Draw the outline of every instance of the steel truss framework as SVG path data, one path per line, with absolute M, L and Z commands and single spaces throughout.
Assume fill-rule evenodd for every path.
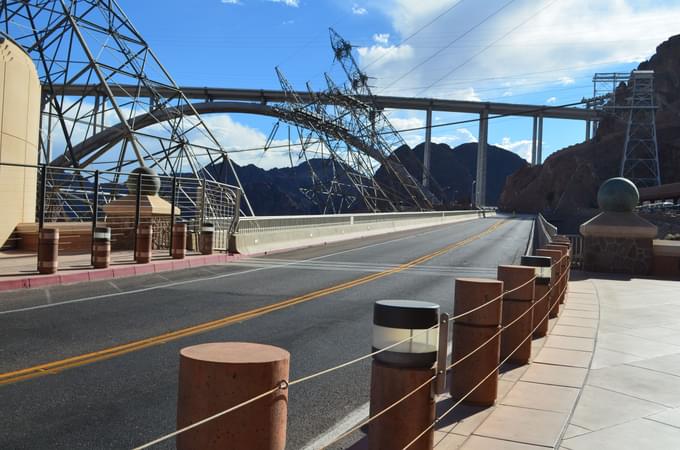
M 639 187 L 653 187 L 661 184 L 659 167 L 657 138 L 656 133 L 654 91 L 653 83 L 654 71 L 633 71 L 629 85 L 632 89 L 632 94 L 629 100 L 628 108 L 629 112 L 626 138 L 621 166 L 621 176 L 628 178 Z
M 405 143 L 381 109 L 376 106 L 368 82 L 368 77 L 359 69 L 353 56 L 351 44 L 331 29 L 330 36 L 335 58 L 341 65 L 349 81 L 343 86 L 338 86 L 330 76 L 326 74 L 326 90 L 315 92 L 307 85 L 308 96 L 312 101 L 304 101 L 279 69 L 275 69 L 286 101 L 275 106 L 282 120 L 295 125 L 298 131 L 300 150 L 296 159 L 307 162 L 312 180 L 312 188 L 306 191 L 310 199 L 320 207 L 321 212 L 340 212 L 341 208 L 350 206 L 358 195 L 368 210 L 375 211 L 424 210 L 432 209 L 435 199 L 431 192 L 423 187 L 401 162 L 394 151 Z M 332 173 L 321 177 L 309 163 L 313 157 L 324 156 L 325 152 L 331 162 Z M 419 170 L 424 170 L 422 164 L 414 157 Z M 375 177 L 381 167 L 383 171 L 382 176 Z M 370 100 L 363 102 L 359 97 Z
M 24 48 L 36 64 L 43 89 L 40 146 L 40 162 L 67 167 L 100 169 L 127 173 L 136 166 L 150 166 L 163 176 L 190 176 L 200 179 L 215 179 L 205 165 L 225 160 L 232 165 L 225 151 L 197 112 L 186 114 L 182 112 L 193 108 L 172 78 L 115 0 L 5 0 L 0 3 L 0 24 L 4 33 Z M 76 151 L 80 143 L 107 130 L 116 123 L 122 138 L 108 142 L 102 141 L 100 146 L 84 155 Z M 79 96 L 67 95 L 64 89 L 75 84 L 84 84 L 89 88 Z M 135 127 L 134 120 L 141 114 L 154 122 L 142 131 Z M 112 88 L 128 85 L 125 96 L 114 95 Z M 242 187 L 232 166 L 235 179 L 229 181 Z M 252 212 L 246 196 L 246 206 Z

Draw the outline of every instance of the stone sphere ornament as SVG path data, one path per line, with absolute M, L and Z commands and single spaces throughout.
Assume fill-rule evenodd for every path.
M 143 174 L 142 180 L 141 193 L 143 195 L 157 195 L 161 187 L 161 182 L 160 178 L 154 170 L 150 168 L 142 166 L 137 168 L 132 171 L 125 183 L 128 189 L 129 194 L 132 195 L 136 194 L 138 178 L 137 174 Z
M 617 212 L 630 212 L 634 211 L 639 202 L 640 197 L 639 192 L 635 184 L 626 178 L 620 177 L 607 179 L 600 187 L 597 195 L 597 199 L 599 208 L 604 211 Z

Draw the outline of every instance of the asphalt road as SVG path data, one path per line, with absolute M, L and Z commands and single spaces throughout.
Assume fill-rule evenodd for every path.
M 416 299 L 439 303 L 444 311 L 453 312 L 453 278 L 468 276 L 494 277 L 497 264 L 517 263 L 527 244 L 531 225 L 530 220 L 493 218 L 375 237 L 239 261 L 223 265 L 139 277 L 34 290 L 0 293 L 0 449 L 108 449 L 131 448 L 175 430 L 178 354 L 181 347 L 215 341 L 248 341 L 276 345 L 291 351 L 291 379 L 296 379 L 370 352 L 372 309 L 374 300 L 389 298 Z M 337 424 L 367 403 L 371 363 L 365 361 L 291 388 L 289 395 L 288 449 L 299 449 L 337 428 Z M 172 340 L 165 340 L 106 359 L 94 356 L 86 358 L 83 365 L 67 364 L 65 369 L 41 371 L 38 377 L 1 379 L 10 372 L 107 349 L 241 313 L 365 277 L 370 274 L 382 274 L 373 281 L 348 286 L 331 294 L 315 294 L 307 301 L 251 318 Z M 503 221 L 496 229 L 406 270 L 400 265 L 476 236 Z M 361 437 L 360 432 L 343 442 L 341 447 Z M 175 448 L 172 440 L 156 448 Z

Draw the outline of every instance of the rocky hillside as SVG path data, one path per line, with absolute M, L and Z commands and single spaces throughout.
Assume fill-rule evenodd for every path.
M 614 118 L 608 118 L 602 122 L 593 141 L 565 148 L 553 154 L 540 166 L 523 168 L 509 177 L 501 195 L 499 205 L 502 209 L 526 212 L 548 211 L 565 213 L 583 209 L 596 208 L 596 193 L 601 183 L 608 178 L 618 176 L 625 141 L 626 121 Z M 680 181 L 680 34 L 669 39 L 657 47 L 656 54 L 647 61 L 640 64 L 639 70 L 655 70 L 655 87 L 658 109 L 656 119 L 662 184 Z M 616 100 L 623 101 L 628 95 L 628 87 L 622 84 L 617 91 Z
M 302 163 L 296 167 L 265 170 L 254 165 L 236 166 L 236 170 L 252 205 L 257 215 L 313 214 L 319 213 L 319 208 L 302 192 L 312 188 L 308 163 Z M 431 156 L 432 174 L 446 202 L 445 208 L 469 206 L 471 185 L 476 172 L 477 143 L 469 143 L 452 148 L 445 144 L 433 144 Z M 488 146 L 488 175 L 487 198 L 489 204 L 496 204 L 506 179 L 509 175 L 527 166 L 527 162 L 512 152 L 493 146 Z M 421 165 L 423 158 L 424 144 L 419 144 L 413 150 L 406 146 L 399 148 L 396 152 L 400 160 L 419 181 L 422 177 Z M 329 160 L 311 159 L 309 163 L 320 178 L 326 180 L 330 179 L 333 168 Z M 209 168 L 217 180 L 224 180 L 224 169 L 221 163 Z M 348 212 L 361 212 L 366 210 L 360 200 L 349 208 L 342 209 Z M 382 168 L 377 171 L 376 178 L 384 180 L 385 174 Z M 350 184 L 344 174 L 340 179 L 341 183 Z M 230 172 L 226 179 L 233 184 L 233 176 Z M 338 164 L 334 167 L 338 173 L 344 173 Z

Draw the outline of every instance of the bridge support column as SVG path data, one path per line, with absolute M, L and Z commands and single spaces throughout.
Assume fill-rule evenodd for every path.
M 432 109 L 431 107 L 426 110 L 426 131 L 425 138 L 424 153 L 423 164 L 424 168 L 422 176 L 422 184 L 425 188 L 429 187 L 429 178 L 431 163 L 431 139 L 432 117 Z
M 542 153 L 543 121 L 543 117 L 541 114 L 538 118 L 538 129 L 537 138 L 536 145 L 537 143 L 536 160 L 536 164 L 538 165 L 542 164 Z
M 591 121 L 589 120 L 586 121 L 585 140 L 586 142 L 590 141 L 591 137 Z
M 486 194 L 487 156 L 488 124 L 488 110 L 484 109 L 480 114 L 477 160 L 476 181 L 475 204 L 477 207 L 481 207 L 485 206 Z
M 533 132 L 532 137 L 531 160 L 531 164 L 533 165 L 537 165 L 537 135 L 538 123 L 538 119 L 535 115 L 533 118 Z

